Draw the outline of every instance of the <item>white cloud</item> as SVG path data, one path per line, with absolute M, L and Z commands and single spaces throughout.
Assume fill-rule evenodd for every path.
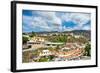
M 34 17 L 32 21 L 32 26 L 38 26 L 44 28 L 42 27 L 48 26 L 45 20 L 44 20 L 40 17 Z
M 82 30 L 82 28 L 78 28 L 77 26 L 73 27 L 69 27 L 63 26 L 63 31 L 67 31 L 78 30 Z
M 66 22 L 71 21 L 72 21 L 76 24 L 77 24 L 78 29 L 79 28 L 82 28 L 84 24 L 88 22 L 89 21 L 91 17 L 90 18 L 90 14 L 86 13 L 66 13 L 62 15 L 62 19 L 66 21 Z
M 61 18 L 57 17 L 56 12 L 42 12 L 38 11 L 36 12 L 41 18 L 42 16 L 42 20 L 43 20 L 48 23 L 49 23 L 48 27 L 50 28 L 47 30 L 51 31 L 50 30 L 58 31 L 59 29 L 59 31 L 63 29 L 61 29 L 62 27 L 62 22 Z
M 47 12 L 37 11 L 36 13 L 43 17 L 45 17 L 47 19 L 52 20 L 55 16 L 55 12 Z
M 63 30 L 64 31 L 72 31 L 73 29 L 74 28 L 66 27 L 64 25 Z
M 40 28 L 45 30 L 49 29 L 48 25 L 47 25 L 46 21 L 44 21 L 41 17 L 37 17 L 27 16 L 23 15 L 23 24 L 24 22 L 23 29 L 27 30 L 25 29 L 29 29 L 29 27 L 35 29 L 33 28 Z M 28 27 L 26 27 L 27 25 Z
M 82 26 L 90 20 L 90 14 L 82 13 L 66 13 L 59 15 L 62 17 L 58 17 L 56 14 L 56 12 L 43 12 L 37 11 L 36 14 L 37 12 L 38 16 L 27 16 L 23 15 L 23 23 L 28 24 L 26 25 L 34 29 L 35 28 L 39 29 L 40 30 L 44 29 L 42 30 L 45 31 L 65 31 L 78 30 L 79 29 L 80 30 L 81 29 L 88 30 L 91 28 L 88 26 L 84 26 L 84 27 Z M 67 21 L 65 22 L 71 21 L 75 23 L 76 24 L 78 24 L 76 26 L 72 27 L 61 26 L 63 25 L 62 22 L 63 21 Z M 26 29 L 28 28 L 24 27 L 22 27 Z
M 37 28 L 38 29 L 39 28 L 44 30 L 45 31 L 50 31 L 51 29 L 48 25 L 48 24 L 45 19 L 44 19 L 41 17 L 34 17 L 32 21 L 32 24 L 31 24 L 33 28 Z
M 81 29 L 86 30 L 90 30 L 91 29 L 90 26 L 85 26 Z
M 49 22 L 53 24 L 51 25 L 59 26 L 63 23 L 62 22 L 60 18 L 56 16 L 56 12 L 39 12 L 37 11 L 38 14 L 47 20 L 47 22 Z
M 32 20 L 32 16 L 27 16 L 23 15 L 23 23 L 27 24 L 31 24 L 30 23 Z

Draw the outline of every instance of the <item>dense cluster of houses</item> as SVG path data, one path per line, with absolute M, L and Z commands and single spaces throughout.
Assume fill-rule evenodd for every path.
M 57 47 L 55 46 L 60 45 L 64 44 L 60 42 L 54 43 L 56 42 L 51 42 L 47 41 L 43 38 L 39 37 L 33 37 L 32 39 L 27 42 L 27 44 L 25 44 L 25 45 L 30 46 L 32 46 L 29 48 L 35 48 L 33 49 L 37 48 L 36 49 L 43 47 L 44 48 L 53 47 Z M 23 46 L 24 46 L 24 45 L 23 45 Z
M 84 46 L 79 46 L 78 44 L 74 43 L 66 43 L 66 46 L 62 48 L 58 51 L 54 51 L 44 50 L 38 55 L 41 56 L 46 56 L 53 55 L 59 58 L 64 58 L 68 59 L 77 58 L 83 55 L 84 53 Z M 63 51 L 66 50 L 68 51 Z
M 24 49 L 23 50 L 23 52 L 28 51 L 37 50 L 37 49 L 42 47 L 43 48 L 50 48 L 48 47 L 56 48 L 57 50 L 57 46 L 64 45 L 62 46 L 61 46 L 59 50 L 57 51 L 52 51 L 48 49 L 46 49 L 42 50 L 39 54 L 39 56 L 33 56 L 33 59 L 38 59 L 43 56 L 48 56 L 52 55 L 56 57 L 55 59 L 54 57 L 54 61 L 60 60 L 63 59 L 61 60 L 66 59 L 67 60 L 75 58 L 80 58 L 84 53 L 85 44 L 79 43 L 71 43 L 65 42 L 67 43 L 56 42 L 52 42 L 45 40 L 45 38 L 39 36 L 36 36 L 32 37 L 28 42 L 27 40 L 27 44 L 23 45 L 23 48 L 25 47 L 25 48 L 28 47 L 29 48 L 28 49 Z M 79 35 L 75 35 L 72 33 L 70 33 L 66 35 L 69 35 L 68 39 L 69 38 L 71 37 L 69 36 L 74 36 L 75 38 L 79 38 L 81 36 Z M 45 36 L 48 34 L 41 34 L 41 36 Z M 57 32 L 56 35 L 58 35 Z M 29 46 L 31 47 L 29 47 L 27 46 Z

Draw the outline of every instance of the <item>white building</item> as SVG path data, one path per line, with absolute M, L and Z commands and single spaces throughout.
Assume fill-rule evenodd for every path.
M 64 51 L 62 50 L 70 50 L 72 48 L 67 47 L 64 47 L 60 50 Z
M 58 43 L 52 42 L 45 42 L 44 45 L 45 43 L 45 47 L 56 47 L 60 45 L 63 45 L 63 43 L 58 42 L 60 43 L 56 42 Z
M 76 35 L 73 37 L 77 38 L 80 38 L 80 35 Z
M 52 55 L 52 53 L 48 50 L 43 50 L 40 54 L 40 56 L 45 56 Z

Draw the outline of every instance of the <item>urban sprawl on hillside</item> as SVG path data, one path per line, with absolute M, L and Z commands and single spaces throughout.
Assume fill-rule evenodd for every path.
M 75 31 L 59 32 L 32 32 L 26 32 L 22 34 L 23 43 L 22 46 L 23 47 L 22 50 L 22 61 L 23 63 L 36 62 L 46 62 L 61 61 L 65 61 L 80 60 L 87 60 L 91 59 L 91 41 L 90 37 L 91 37 L 90 31 L 82 30 L 77 30 Z

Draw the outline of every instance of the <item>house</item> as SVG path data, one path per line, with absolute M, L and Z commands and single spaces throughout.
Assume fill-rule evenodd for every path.
M 29 45 L 31 45 L 31 48 L 39 48 L 44 47 L 44 44 L 43 44 L 45 40 L 44 38 L 38 37 L 34 37 L 29 41 L 26 43 Z
M 22 48 L 24 49 L 28 49 L 30 47 L 26 44 L 23 44 Z
M 44 45 L 45 43 L 45 47 L 56 47 L 62 45 L 64 43 L 56 42 L 58 43 L 54 42 L 45 42 Z
M 72 48 L 66 47 L 61 48 L 62 51 L 66 50 L 70 50 Z
M 78 35 L 74 35 L 75 38 L 80 38 L 82 36 Z
M 44 42 L 46 40 L 44 38 L 38 37 L 33 37 L 31 40 L 35 42 Z
M 42 50 L 42 53 L 41 51 L 40 56 L 45 56 L 52 55 L 52 53 L 48 50 Z

